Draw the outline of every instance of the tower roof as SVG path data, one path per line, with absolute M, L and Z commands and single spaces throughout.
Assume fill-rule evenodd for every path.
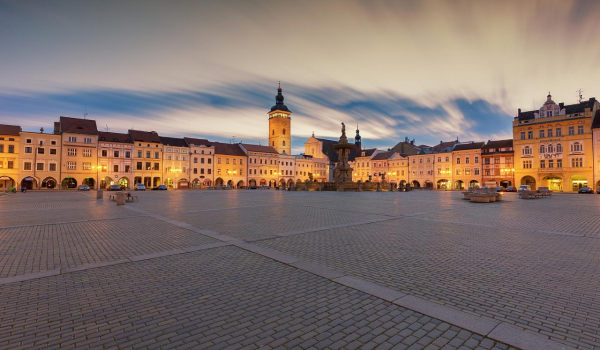
M 276 104 L 272 107 L 271 108 L 270 112 L 278 111 L 282 111 L 292 113 L 284 103 L 284 97 L 282 94 L 282 89 L 280 85 L 280 83 L 277 92 L 278 90 L 278 93 L 275 98 L 276 98 Z

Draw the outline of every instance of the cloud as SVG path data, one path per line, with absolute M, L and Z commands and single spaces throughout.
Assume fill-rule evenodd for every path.
M 107 126 L 111 131 L 123 132 L 132 127 L 145 130 L 154 130 L 168 136 L 199 136 L 221 141 L 229 141 L 235 136 L 236 141 L 266 143 L 268 136 L 268 122 L 267 113 L 275 101 L 276 85 L 257 82 L 244 84 L 221 84 L 193 90 L 145 91 L 114 89 L 70 90 L 59 92 L 20 92 L 12 94 L 0 93 L 0 107 L 9 122 L 21 124 L 25 129 L 37 130 L 40 126 L 48 126 L 61 115 L 81 117 L 86 109 L 90 118 L 96 119 L 100 130 Z M 283 86 L 285 102 L 293 112 L 292 119 L 293 150 L 301 153 L 304 141 L 313 133 L 322 137 L 339 138 L 339 124 L 344 121 L 351 131 L 354 125 L 359 125 L 364 146 L 385 148 L 390 147 L 405 137 L 416 138 L 418 142 L 432 144 L 459 136 L 463 139 L 487 140 L 492 135 L 510 137 L 511 117 L 502 112 L 501 107 L 480 99 L 470 100 L 464 97 L 457 97 L 445 100 L 436 97 L 437 103 L 428 107 L 406 96 L 399 95 L 391 91 L 364 92 L 345 86 L 337 85 L 317 89 L 307 86 L 289 84 Z

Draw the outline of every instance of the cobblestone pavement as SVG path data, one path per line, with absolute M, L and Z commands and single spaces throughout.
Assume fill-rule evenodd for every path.
M 509 193 L 500 203 L 474 204 L 461 200 L 458 192 L 365 193 L 250 191 L 149 191 L 136 193 L 141 201 L 118 207 L 107 199 L 96 201 L 94 192 L 31 192 L 0 197 L 0 348 L 173 348 L 390 349 L 568 349 L 600 349 L 600 303 L 596 295 L 600 285 L 599 196 L 561 195 L 526 202 Z

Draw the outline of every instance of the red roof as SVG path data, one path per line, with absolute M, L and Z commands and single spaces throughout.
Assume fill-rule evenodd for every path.
M 85 119 L 66 117 L 60 116 L 60 132 L 64 132 L 86 134 L 97 135 L 98 133 L 96 122 L 95 120 Z
M 386 152 L 381 152 L 376 154 L 372 159 L 373 160 L 386 160 L 390 158 L 393 154 L 395 152 L 391 151 L 384 151 Z
M 244 152 L 238 144 L 231 144 L 216 142 L 214 143 L 215 149 L 215 154 L 227 155 L 238 156 L 246 156 L 245 152 Z
M 6 135 L 19 136 L 21 131 L 21 126 L 7 125 L 0 124 L 0 135 Z
M 202 139 L 194 138 L 184 137 L 185 141 L 191 146 L 193 145 L 195 146 L 199 146 L 201 145 L 209 147 L 211 146 L 211 142 L 206 139 Z
M 148 132 L 149 131 L 129 130 L 128 132 L 131 137 L 134 141 L 149 142 L 157 143 L 161 143 L 161 140 L 158 134 L 154 131 Z
M 278 153 L 274 148 L 270 146 L 266 146 L 249 144 L 241 144 L 247 151 L 252 152 L 271 153 L 273 153 L 278 154 Z
M 98 133 L 99 139 L 98 137 L 99 141 L 108 141 L 113 142 L 128 143 L 132 143 L 132 141 L 129 135 L 127 134 L 120 133 L 106 132 L 100 132 Z

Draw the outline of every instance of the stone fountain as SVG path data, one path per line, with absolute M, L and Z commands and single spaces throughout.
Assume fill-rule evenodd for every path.
M 346 136 L 345 129 L 345 125 L 346 124 L 342 123 L 342 133 L 338 143 L 332 146 L 338 154 L 338 161 L 334 170 L 334 182 L 338 184 L 338 187 L 343 184 L 352 182 L 352 172 L 353 170 L 348 163 L 349 155 L 351 150 L 354 146 L 353 144 L 349 144 Z

